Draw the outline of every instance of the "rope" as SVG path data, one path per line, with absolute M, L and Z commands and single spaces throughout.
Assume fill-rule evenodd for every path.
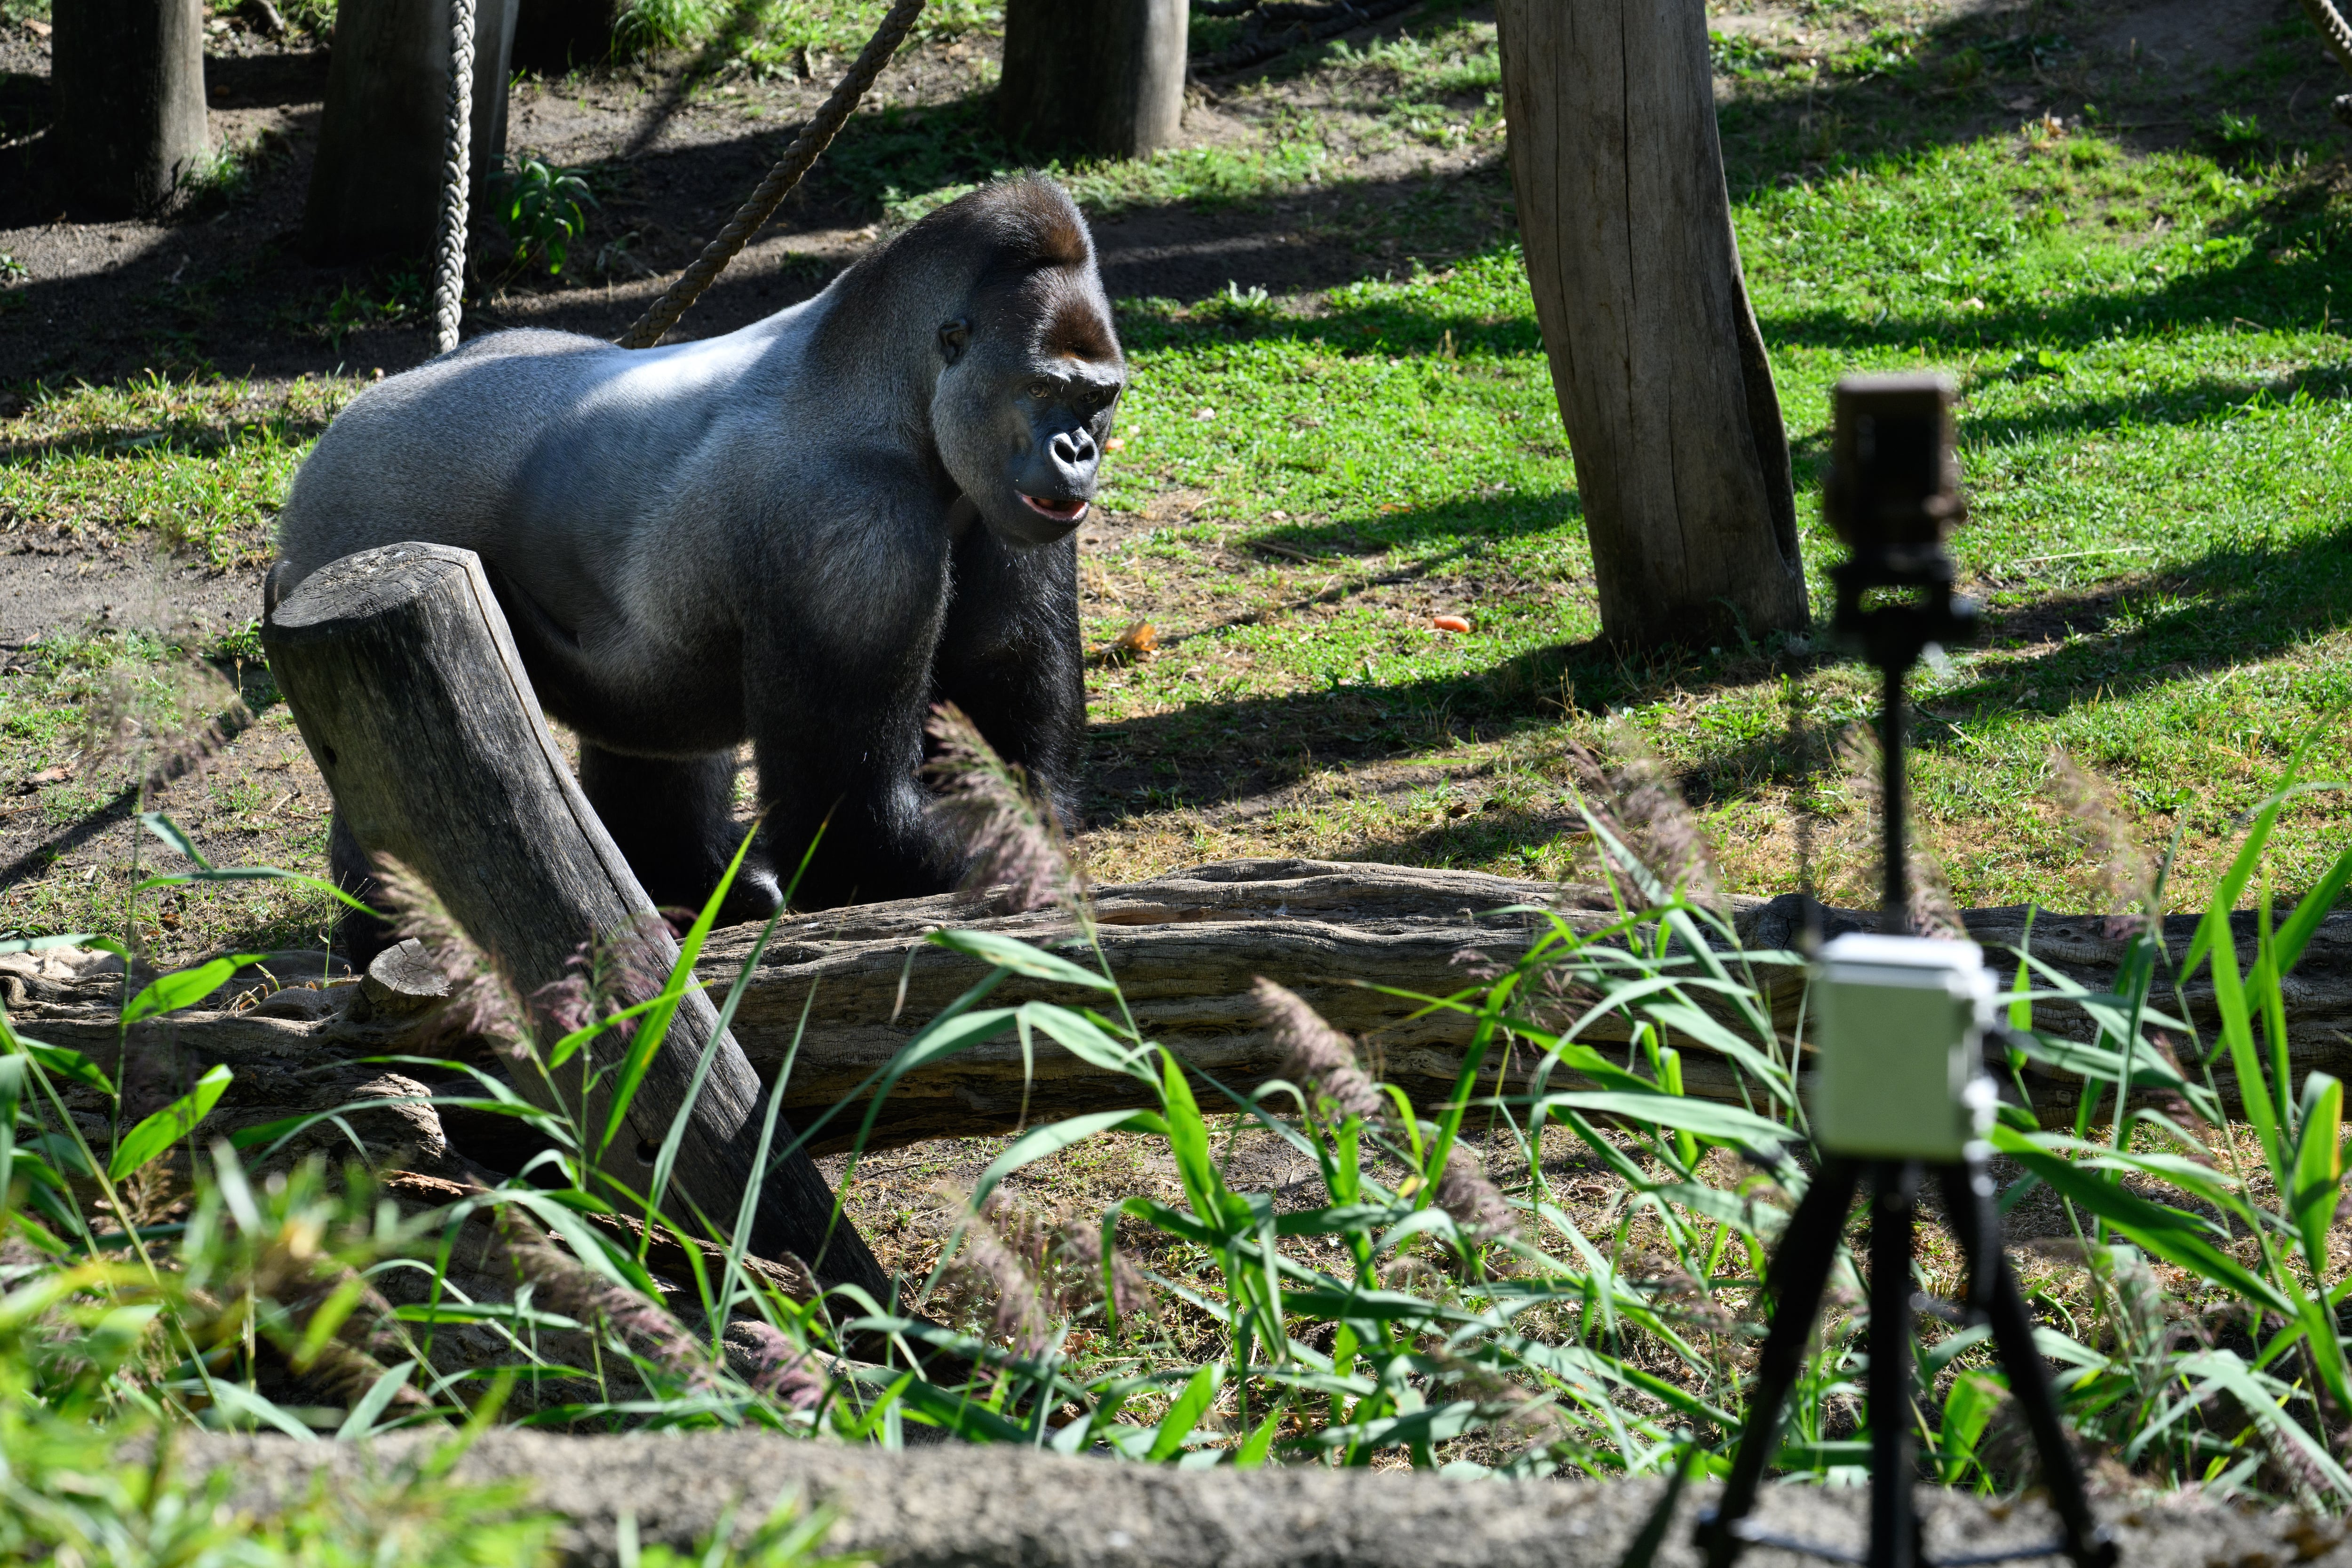
M 927 0 L 898 0 L 827 100 L 727 226 L 670 288 L 616 342 L 628 350 L 655 346 L 768 219 L 826 148 L 922 12 Z
M 475 58 L 475 0 L 449 0 L 451 70 L 446 115 L 444 179 L 439 216 L 434 285 L 435 353 L 445 353 L 457 347 L 462 310 L 462 291 L 468 231 L 470 111 Z
M 2347 72 L 2352 72 L 2352 29 L 2329 0 L 2303 0 L 2304 8 L 2322 35 L 2330 51 Z

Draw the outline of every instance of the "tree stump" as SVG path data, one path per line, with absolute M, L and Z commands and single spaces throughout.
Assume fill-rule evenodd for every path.
M 1008 138 L 1043 151 L 1064 151 L 1115 157 L 1141 157 L 1173 142 L 1180 127 L 1186 70 L 1189 0 L 1007 0 L 998 110 L 1000 127 Z
M 203 6 L 198 0 L 58 0 L 54 9 L 51 74 L 57 109 L 49 136 L 60 193 L 69 205 L 99 216 L 121 217 L 167 205 L 184 181 L 201 172 L 211 156 L 204 83 Z
M 340 260 L 381 254 L 425 255 L 434 247 L 443 180 L 446 108 L 450 78 L 449 0 L 341 0 L 337 15 L 329 82 L 303 222 L 302 248 L 316 261 Z M 507 81 L 519 0 L 476 0 L 476 48 L 469 163 L 478 212 L 487 180 L 499 168 L 506 146 Z
M 1717 142 L 1705 16 L 1699 0 L 1502 0 L 1497 8 L 1513 182 L 1527 266 L 1575 469 L 1593 558 L 1604 636 L 1624 645 L 1685 643 L 1804 629 L 1808 620 L 1785 429 L 1741 271 Z
M 412 542 L 361 552 L 317 571 L 265 618 L 262 643 L 310 751 L 331 788 L 339 815 L 365 852 L 396 857 L 421 876 L 526 998 L 564 976 L 576 946 L 589 935 L 637 934 L 665 973 L 678 951 L 558 752 L 477 555 L 467 551 Z M 689 1126 L 675 1171 L 673 1212 L 730 1223 L 752 1171 L 763 1105 L 759 1079 L 705 994 L 687 994 L 602 1167 L 634 1192 L 648 1191 L 653 1159 L 674 1118 L 685 1113 Z M 761 1255 L 796 1254 L 824 1279 L 857 1283 L 886 1301 L 889 1284 L 806 1152 L 794 1152 L 766 1177 L 749 1246 Z M 533 1070 L 513 1074 L 521 1091 L 553 1109 L 552 1095 Z M 716 1036 L 715 1051 L 700 1091 L 688 1103 L 695 1067 Z M 600 1128 L 610 1104 L 591 1101 L 583 1121 Z M 608 1033 L 592 1049 L 616 1055 L 627 1042 Z M 788 1146 L 793 1134 L 780 1127 L 775 1149 Z

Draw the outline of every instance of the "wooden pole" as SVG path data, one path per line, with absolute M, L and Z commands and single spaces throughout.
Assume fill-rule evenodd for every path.
M 1006 0 L 1002 80 L 998 91 L 999 126 L 1010 139 L 1042 151 L 1065 151 L 1114 157 L 1140 157 L 1174 142 L 1180 127 L 1186 69 L 1189 0 Z
M 203 6 L 198 0 L 57 0 L 50 69 L 57 108 L 49 138 L 61 196 L 69 208 L 110 216 L 142 213 L 170 204 L 186 180 L 201 172 L 210 154 L 204 81 Z
M 394 856 L 419 874 L 526 997 L 563 976 L 577 944 L 593 934 L 641 933 L 665 973 L 677 950 L 556 748 L 478 557 L 472 552 L 407 542 L 351 554 L 314 573 L 266 617 L 262 637 L 271 668 L 349 829 L 367 853 Z M 685 998 L 603 1167 L 635 1192 L 648 1189 L 654 1154 L 676 1116 L 689 1117 L 667 1209 L 730 1226 L 752 1168 L 763 1105 L 760 1083 L 733 1037 L 719 1034 L 714 1005 L 698 991 Z M 801 1152 L 777 1164 L 763 1187 L 749 1247 L 768 1257 L 792 1252 L 824 1280 L 855 1282 L 887 1302 L 890 1286 L 810 1158 Z M 700 1093 L 687 1105 L 691 1075 L 714 1035 L 718 1045 Z M 535 1071 L 518 1069 L 517 1088 L 551 1108 L 552 1099 Z M 609 1105 L 590 1104 L 584 1121 L 599 1127 Z M 614 1053 L 626 1043 L 607 1036 L 595 1048 Z
M 441 202 L 446 107 L 450 76 L 449 0 L 343 0 L 339 8 L 319 146 L 305 207 L 301 243 L 306 253 L 322 262 L 381 254 L 425 256 L 433 247 Z M 506 142 L 507 79 L 519 0 L 477 0 L 469 163 L 476 195 L 501 165 Z
M 1732 231 L 1714 110 L 1705 16 L 1699 0 L 1500 0 L 1497 8 L 1512 174 L 1526 260 L 1591 537 L 1604 636 L 1620 644 L 1684 644 L 1805 629 L 1808 619 L 1786 436 Z

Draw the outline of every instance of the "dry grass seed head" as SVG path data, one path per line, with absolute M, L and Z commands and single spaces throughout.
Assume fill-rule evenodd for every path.
M 499 1208 L 495 1227 L 519 1280 L 530 1284 L 538 1303 L 591 1328 L 600 1323 L 635 1354 L 688 1388 L 700 1389 L 712 1385 L 712 1369 L 697 1341 L 658 1303 L 598 1274 L 564 1251 L 509 1206 Z
M 1301 998 L 1281 985 L 1259 976 L 1253 986 L 1260 1012 L 1286 1057 L 1282 1074 L 1307 1091 L 1312 1110 L 1339 1120 L 1352 1115 L 1372 1122 L 1384 1114 L 1386 1101 L 1369 1076 L 1360 1068 L 1349 1039 L 1333 1028 Z
M 1517 1223 L 1507 1201 L 1485 1173 L 1477 1156 L 1458 1144 L 1452 1149 L 1433 1195 L 1435 1203 L 1452 1218 L 1462 1233 L 1475 1245 L 1517 1235 Z
M 89 777 L 116 763 L 128 762 L 147 794 L 199 770 L 255 721 L 236 688 L 214 667 L 191 651 L 178 649 L 138 672 L 112 670 L 100 688 L 85 695 L 82 752 L 76 771 Z
M 1566 755 L 1587 808 L 1618 848 L 1603 841 L 1597 847 L 1606 868 L 1637 884 L 1647 879 L 1670 895 L 1677 892 L 1697 904 L 1717 908 L 1723 905 L 1722 884 L 1704 834 L 1674 778 L 1648 747 L 1634 723 L 1620 715 L 1604 731 L 1607 760 L 1579 742 L 1570 741 Z
M 1833 750 L 1849 795 L 1864 809 L 1843 820 L 1833 837 L 1835 847 L 1863 867 L 1871 891 L 1884 888 L 1882 746 L 1877 733 L 1869 724 L 1858 721 L 1844 728 Z M 1948 875 L 1939 858 L 1920 846 L 1915 834 L 1906 832 L 1908 928 L 1916 935 L 1943 940 L 1968 940 L 1965 923 L 1950 891 Z
M 729 1338 L 744 1345 L 750 1363 L 747 1380 L 755 1391 L 799 1411 L 815 1407 L 828 1385 L 815 1353 L 794 1344 L 787 1335 L 763 1321 L 747 1318 L 730 1326 Z
M 1036 1270 L 1042 1265 L 1045 1247 L 1042 1226 L 1000 1194 L 993 1194 L 977 1209 L 967 1207 L 954 1239 L 960 1249 L 949 1275 L 959 1292 L 989 1313 L 991 1335 L 1009 1342 L 1019 1355 L 1034 1355 L 1045 1348 L 1050 1339 L 1050 1326 Z
M 1059 904 L 1078 913 L 1085 890 L 1051 803 L 1033 790 L 1023 769 L 1002 760 L 967 716 L 952 704 L 936 705 L 925 728 L 937 750 L 922 771 L 939 791 L 929 809 L 965 846 L 971 863 L 963 886 L 968 890 L 1002 886 L 1006 905 L 1014 910 Z
M 640 916 L 637 930 L 607 937 L 592 936 L 578 945 L 567 962 L 565 975 L 535 991 L 532 1000 L 554 1027 L 568 1036 L 658 994 L 669 966 L 656 942 L 656 935 L 668 931 L 667 922 L 658 915 Z
M 2049 755 L 2052 790 L 2098 874 L 2106 905 L 2105 935 L 2119 941 L 2149 929 L 2158 913 L 2158 862 L 2140 842 L 2112 785 L 2080 765 L 2064 751 L 2053 747 Z

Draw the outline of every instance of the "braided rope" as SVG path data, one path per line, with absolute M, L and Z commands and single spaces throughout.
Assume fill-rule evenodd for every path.
M 434 284 L 435 353 L 446 353 L 458 345 L 468 226 L 470 134 L 470 111 L 475 58 L 475 0 L 449 0 L 451 61 L 445 148 L 444 183 L 440 205 Z
M 2331 52 L 2347 72 L 2352 72 L 2352 25 L 2347 25 L 2330 0 L 2303 0 L 2304 8 L 2322 35 Z
M 2328 52 L 2345 70 L 2352 70 L 2352 26 L 2348 26 L 2331 0 L 2303 0 L 2303 7 L 2324 39 L 2328 41 Z
M 818 112 L 719 236 L 706 247 L 698 258 L 616 342 L 628 350 L 655 346 L 768 219 L 828 145 L 923 11 L 927 0 L 898 0 Z

